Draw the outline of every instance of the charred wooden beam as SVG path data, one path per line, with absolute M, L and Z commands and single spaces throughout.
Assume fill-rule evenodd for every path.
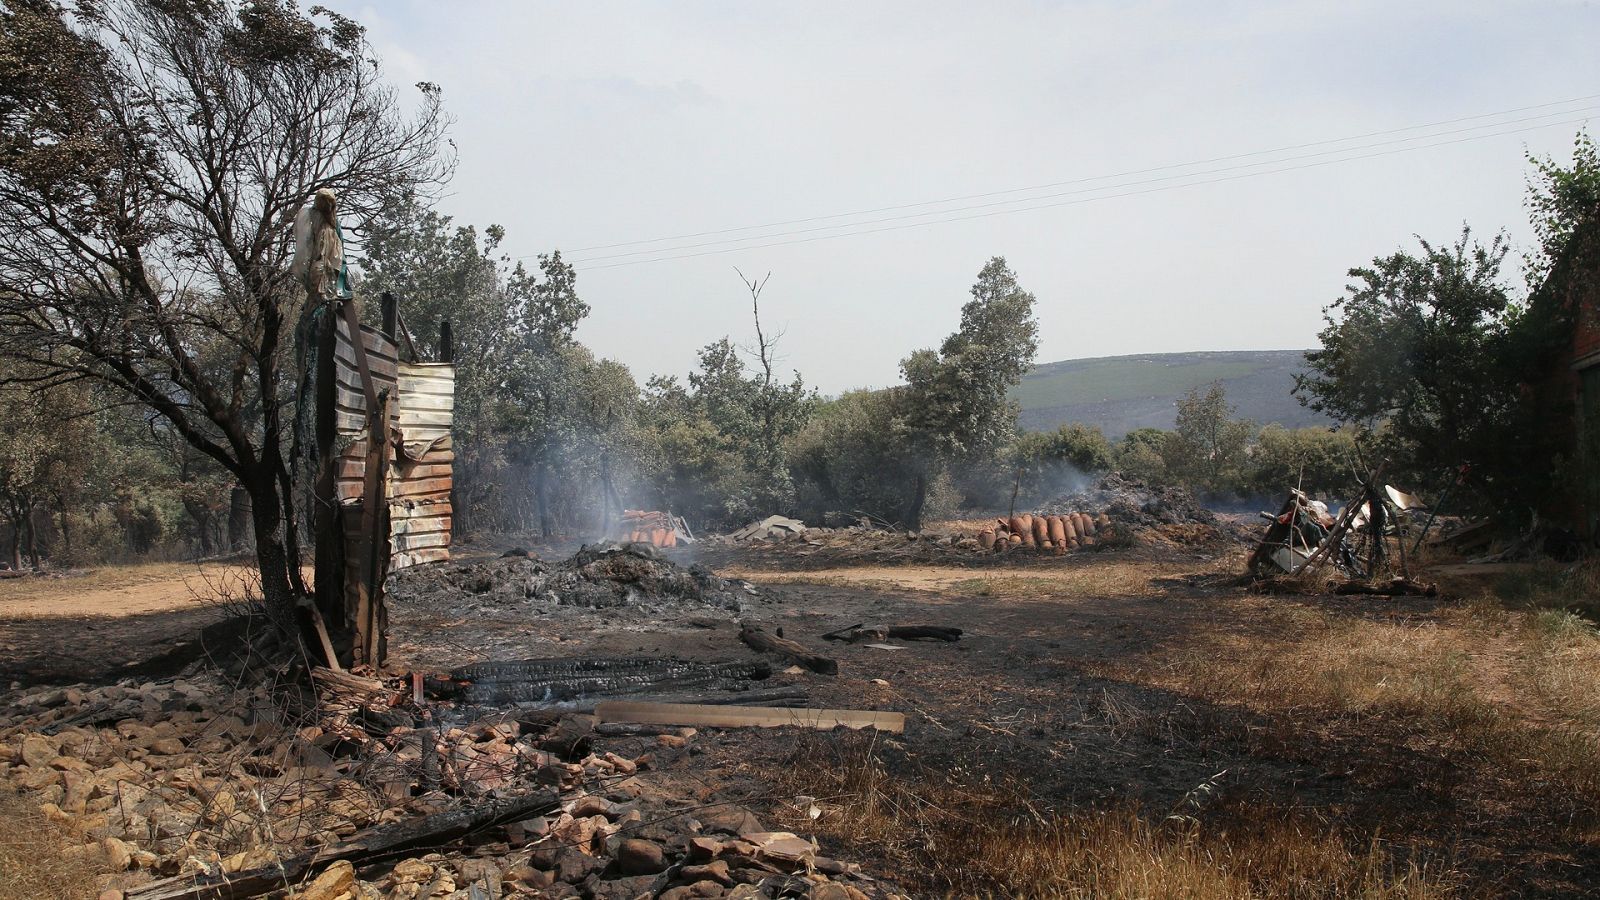
M 789 659 L 807 669 L 822 674 L 837 674 L 839 664 L 834 659 L 813 653 L 801 644 L 776 635 L 770 634 L 750 623 L 741 623 L 740 640 L 758 652 L 771 653 Z

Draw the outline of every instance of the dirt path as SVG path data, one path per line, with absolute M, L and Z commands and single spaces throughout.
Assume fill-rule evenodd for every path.
M 183 647 L 206 626 L 227 615 L 219 601 L 247 595 L 253 569 L 234 563 L 154 563 L 125 566 L 107 566 L 75 574 L 0 580 L 0 679 L 24 683 L 110 680 L 142 670 Z
M 157 563 L 102 567 L 71 574 L 36 576 L 0 580 L 0 618 L 8 620 L 42 617 L 120 617 L 195 608 L 224 596 L 244 594 L 254 575 L 253 567 L 229 562 L 207 563 Z

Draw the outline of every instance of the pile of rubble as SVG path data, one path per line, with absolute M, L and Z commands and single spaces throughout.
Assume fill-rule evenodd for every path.
M 782 540 L 794 535 L 804 534 L 808 528 L 802 521 L 778 515 L 774 515 L 748 525 L 728 535 L 731 540 L 738 541 L 763 540 Z
M 593 545 L 584 547 L 567 560 L 551 563 L 517 552 L 493 560 L 411 568 L 395 573 L 388 582 L 387 595 L 396 603 L 447 604 L 470 608 L 475 602 L 499 605 L 526 604 L 590 608 L 636 607 L 654 609 L 667 605 L 697 606 L 738 612 L 756 590 L 746 582 L 720 578 L 701 566 L 680 567 L 649 544 Z
M 855 866 L 823 857 L 810 839 L 768 829 L 747 809 L 676 797 L 651 777 L 656 770 L 686 764 L 697 732 L 689 728 L 601 725 L 592 715 L 503 713 L 450 724 L 460 709 L 432 703 L 414 706 L 408 684 L 317 670 L 315 700 L 296 712 L 285 691 L 234 690 L 223 680 L 202 676 L 141 684 L 28 690 L 14 694 L 0 711 L 0 777 L 81 842 L 65 851 L 103 866 L 102 896 L 141 900 L 211 896 L 210 885 L 242 898 L 292 889 L 305 900 L 460 898 L 527 896 L 601 898 L 777 897 L 854 898 L 894 896 Z
M 1039 511 L 1047 515 L 1063 515 L 1082 510 L 1102 510 L 1111 524 L 1133 530 L 1156 529 L 1167 526 L 1216 525 L 1218 518 L 1207 509 L 1186 489 L 1169 486 L 1150 486 L 1141 482 L 1129 480 L 1114 472 L 1105 475 L 1090 487 L 1058 498 L 1043 505 Z
M 613 533 L 625 543 L 643 543 L 662 548 L 672 548 L 682 544 L 694 543 L 695 539 L 686 522 L 682 517 L 661 511 L 624 509 L 619 526 L 620 532 Z

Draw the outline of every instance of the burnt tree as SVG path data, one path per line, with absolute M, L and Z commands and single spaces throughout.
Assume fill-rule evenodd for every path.
M 423 103 L 410 116 L 383 83 L 359 24 L 330 12 L 309 17 L 290 4 L 268 0 L 213 4 L 118 0 L 90 5 L 27 0 L 0 7 L 0 352 L 41 367 L 50 381 L 91 380 L 158 413 L 187 441 L 227 470 L 247 494 L 263 595 L 280 614 L 303 592 L 289 454 L 292 443 L 293 365 L 287 359 L 305 295 L 288 271 L 289 222 L 319 189 L 337 190 L 346 222 L 359 230 L 385 195 L 434 185 L 450 171 L 440 146 L 446 122 L 435 87 L 423 84 Z

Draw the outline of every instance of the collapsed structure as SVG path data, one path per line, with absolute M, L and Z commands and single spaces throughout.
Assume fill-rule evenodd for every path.
M 311 408 L 314 443 L 312 505 L 315 542 L 315 602 L 309 607 L 311 629 L 330 666 L 381 666 L 386 652 L 385 580 L 391 570 L 449 558 L 453 451 L 451 436 L 455 378 L 448 322 L 441 324 L 440 360 L 421 361 L 399 318 L 397 301 L 390 293 L 382 296 L 380 328 L 364 325 L 345 268 L 333 192 L 322 189 L 297 220 L 295 268 L 307 288 L 308 300 L 300 331 L 302 343 L 301 409 Z M 399 344 L 402 336 L 412 358 L 403 362 Z

